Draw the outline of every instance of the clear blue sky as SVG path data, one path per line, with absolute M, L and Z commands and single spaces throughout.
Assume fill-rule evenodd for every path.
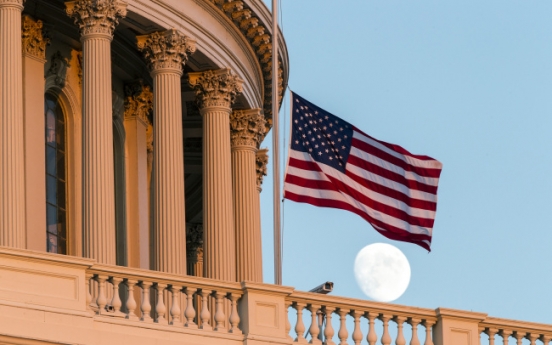
M 283 284 L 307 290 L 327 280 L 335 282 L 334 295 L 365 299 L 353 276 L 354 257 L 366 245 L 377 242 L 391 243 L 401 249 L 410 261 L 412 276 L 409 288 L 395 303 L 430 308 L 445 307 L 484 312 L 497 317 L 552 323 L 552 182 L 552 2 L 548 0 L 518 1 L 509 0 L 459 1 L 281 0 L 284 33 L 290 56 L 290 88 L 305 98 L 352 123 L 376 138 L 401 145 L 413 153 L 429 155 L 444 163 L 439 190 L 439 199 L 431 254 L 416 245 L 386 240 L 359 217 L 351 213 L 285 201 Z M 272 220 L 272 170 L 268 171 L 261 196 L 265 282 L 273 283 Z M 289 116 L 287 99 L 280 116 Z M 262 146 L 272 148 L 270 135 Z

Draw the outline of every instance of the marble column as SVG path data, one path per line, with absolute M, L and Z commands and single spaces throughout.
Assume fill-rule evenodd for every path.
M 258 260 L 261 255 L 262 247 L 260 229 L 260 215 L 254 207 L 259 197 L 257 190 L 256 163 L 256 149 L 264 137 L 266 121 L 259 108 L 248 110 L 234 110 L 230 117 L 231 155 L 233 187 L 234 223 L 236 241 L 236 277 L 238 282 L 245 281 L 262 282 L 262 260 Z
M 203 218 L 204 240 L 204 277 L 228 281 L 236 281 L 236 261 L 233 208 L 230 143 L 229 118 L 232 111 L 231 106 L 237 94 L 242 91 L 243 80 L 232 74 L 229 69 L 222 69 L 189 74 L 189 82 L 196 93 L 198 103 L 203 120 Z
M 119 0 L 79 0 L 66 2 L 66 13 L 73 18 L 80 29 L 83 52 L 83 156 L 83 212 L 84 256 L 95 259 L 104 264 L 116 265 L 116 242 L 113 143 L 112 102 L 111 43 L 118 20 L 126 15 L 126 2 Z
M 0 201 L 0 246 L 6 246 L 18 248 L 25 248 L 26 235 L 25 230 L 24 144 L 23 115 L 22 56 L 21 13 L 23 9 L 24 0 L 2 0 L 0 4 L 0 188 L 1 192 Z
M 140 82 L 125 85 L 125 111 L 124 115 L 126 162 L 126 201 L 128 252 L 128 266 L 145 269 L 150 269 L 149 260 L 149 228 L 148 167 L 148 153 L 149 149 L 148 130 L 151 126 L 150 120 L 153 110 L 153 94 L 151 88 Z
M 259 236 L 257 240 L 262 247 L 262 240 L 261 236 L 262 232 L 261 221 L 260 194 L 262 190 L 262 185 L 263 179 L 267 174 L 267 166 L 269 159 L 268 152 L 268 148 L 263 148 L 256 151 L 256 185 L 257 193 L 256 197 L 252 206 L 253 212 L 259 216 L 255 219 L 259 222 L 255 226 L 258 232 Z M 260 251 L 256 255 L 255 260 L 262 263 L 262 252 Z
M 143 52 L 153 79 L 154 106 L 154 132 L 153 136 L 155 141 L 153 159 L 153 209 L 154 269 L 160 271 L 183 275 L 186 275 L 185 208 L 184 181 L 184 163 L 181 90 L 181 78 L 183 71 L 183 66 L 186 62 L 189 55 L 195 51 L 195 41 L 173 29 L 163 32 L 156 32 L 149 35 L 137 37 L 139 50 Z
M 33 19 L 27 15 L 22 16 L 23 84 L 24 122 L 25 171 L 26 213 L 26 248 L 38 251 L 46 251 L 46 210 L 45 203 L 46 197 L 45 178 L 46 174 L 45 163 L 45 127 L 44 104 L 45 85 L 44 80 L 45 51 L 49 40 L 44 34 L 42 21 Z

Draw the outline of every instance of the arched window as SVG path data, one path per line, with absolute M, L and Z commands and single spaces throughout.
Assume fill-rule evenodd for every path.
M 45 130 L 46 150 L 46 179 L 47 237 L 47 251 L 52 253 L 67 254 L 67 239 L 66 188 L 67 184 L 66 177 L 66 142 L 65 117 L 59 100 L 54 95 L 45 94 L 45 122 L 46 126 Z

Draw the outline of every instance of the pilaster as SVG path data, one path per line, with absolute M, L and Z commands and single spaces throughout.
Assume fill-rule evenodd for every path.
M 256 161 L 256 149 L 264 137 L 266 120 L 261 113 L 261 109 L 252 109 L 250 110 L 236 110 L 230 115 L 232 172 L 233 186 L 234 223 L 236 241 L 236 273 L 237 281 L 245 281 L 262 282 L 262 260 L 258 260 L 262 257 L 262 249 L 260 225 L 260 214 L 254 206 L 259 197 L 257 190 Z
M 443 308 L 437 308 L 437 314 L 438 318 L 437 322 L 433 328 L 433 342 L 437 345 L 455 344 L 462 345 L 479 344 L 480 335 L 479 324 L 481 322 L 485 319 L 487 315 L 482 313 L 472 312 Z
M 229 69 L 222 69 L 189 74 L 189 82 L 196 93 L 197 100 L 203 120 L 203 214 L 204 236 L 204 265 L 205 277 L 210 278 L 229 281 L 236 281 L 236 262 L 232 186 L 232 173 L 230 151 L 230 129 L 229 117 L 231 113 L 231 106 L 237 94 L 242 91 L 243 81 L 232 73 Z
M 110 45 L 118 20 L 126 15 L 126 2 L 119 0 L 77 0 L 65 2 L 67 14 L 74 19 L 80 30 L 83 49 L 83 185 L 83 214 L 84 256 L 96 259 L 101 263 L 116 264 L 115 231 L 114 169 L 113 150 L 113 143 L 111 65 L 111 54 Z
M 44 179 L 46 174 L 45 169 L 45 143 L 44 130 L 45 126 L 44 107 L 44 95 L 45 91 L 44 72 L 46 46 L 50 41 L 44 34 L 42 21 L 33 19 L 27 15 L 23 15 L 22 20 L 23 86 L 25 158 L 25 186 L 26 249 L 41 251 L 46 251 L 46 233 L 45 229 L 46 219 L 46 209 L 45 205 L 46 193 Z
M 153 94 L 150 87 L 140 82 L 125 86 L 125 110 L 124 117 L 126 160 L 126 203 L 128 250 L 128 262 L 130 267 L 150 269 L 149 260 L 149 218 L 148 177 L 147 173 L 148 163 L 148 138 L 147 131 L 151 124 L 150 118 L 153 112 Z
M 153 148 L 153 209 L 154 269 L 165 272 L 186 275 L 185 208 L 184 185 L 184 158 L 182 124 L 181 79 L 183 67 L 189 55 L 195 51 L 195 41 L 173 29 L 163 32 L 156 32 L 149 35 L 137 37 L 138 43 L 138 49 L 142 51 L 147 63 L 154 83 L 153 94 L 153 112 L 154 116 L 153 137 L 155 141 Z
M 25 225 L 25 189 L 24 136 L 23 94 L 22 75 L 22 52 L 21 15 L 23 8 L 24 0 L 2 0 L 0 4 L 0 138 L 0 246 L 6 246 L 18 248 L 25 248 L 26 244 Z

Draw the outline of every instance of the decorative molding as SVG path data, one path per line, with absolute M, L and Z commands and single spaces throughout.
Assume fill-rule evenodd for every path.
M 232 73 L 230 69 L 226 68 L 227 69 L 211 70 L 200 72 L 188 73 L 190 87 L 196 92 L 196 100 L 200 110 L 210 107 L 221 107 L 230 108 L 234 102 L 237 94 L 243 92 L 243 80 Z
M 186 229 L 186 242 L 187 246 L 186 250 L 188 258 L 189 258 L 196 262 L 203 261 L 203 224 L 199 223 L 200 224 L 187 224 Z
M 45 60 L 46 45 L 50 44 L 50 39 L 45 32 L 43 22 L 40 20 L 33 20 L 29 15 L 23 15 L 21 23 L 22 25 L 22 45 L 23 53 Z
M 137 82 L 125 85 L 125 108 L 124 115 L 125 119 L 137 117 L 141 119 L 147 126 L 151 125 L 151 121 L 153 114 L 153 93 L 150 87 L 144 84 L 142 80 Z
M 266 133 L 266 121 L 260 109 L 251 109 L 249 110 L 234 110 L 230 116 L 230 127 L 231 131 L 230 133 L 232 146 L 250 146 L 254 148 L 258 148 Z
M 257 187 L 260 189 L 261 186 L 264 178 L 267 174 L 267 166 L 269 158 L 268 153 L 268 149 L 266 148 L 262 148 L 264 149 L 259 149 L 256 154 L 256 165 L 257 183 Z
M 183 70 L 183 65 L 187 62 L 189 55 L 193 54 L 196 50 L 196 41 L 180 33 L 175 29 L 171 29 L 163 32 L 157 32 L 147 35 L 137 36 L 137 45 L 139 50 L 143 52 L 144 57 L 151 72 L 161 69 L 175 69 L 181 74 Z
M 147 150 L 148 154 L 153 154 L 153 125 L 150 123 L 149 122 L 146 128 L 146 140 Z
M 76 56 L 76 65 L 78 73 L 79 85 L 81 85 L 82 87 L 83 73 L 83 52 L 81 51 L 77 51 Z
M 120 0 L 78 0 L 74 1 L 65 2 L 67 15 L 73 18 L 81 31 L 81 36 L 93 34 L 99 34 L 112 36 L 120 18 L 125 17 L 127 12 L 127 2 Z
M 51 62 L 50 67 L 46 73 L 46 77 L 55 76 L 55 84 L 61 88 L 63 88 L 65 85 L 67 77 L 67 69 L 69 64 L 69 60 L 62 55 L 60 51 L 56 51 L 51 58 Z

